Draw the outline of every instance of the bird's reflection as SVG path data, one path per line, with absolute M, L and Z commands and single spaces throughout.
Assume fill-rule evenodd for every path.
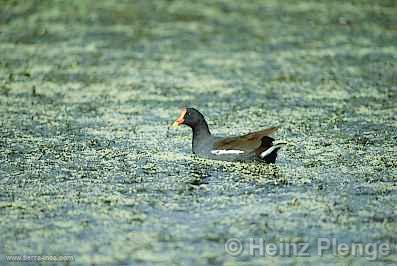
M 210 177 L 210 174 L 209 169 L 201 164 L 197 163 L 193 163 L 191 166 L 191 168 L 189 170 L 191 177 L 191 181 L 189 182 L 191 185 L 198 186 L 205 184 L 208 184 L 208 181 Z

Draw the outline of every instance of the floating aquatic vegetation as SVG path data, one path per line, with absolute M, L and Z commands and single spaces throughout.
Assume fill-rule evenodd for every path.
M 224 243 L 232 237 L 244 241 L 257 237 L 276 243 L 289 242 L 293 243 L 308 242 L 314 247 L 319 236 L 332 236 L 348 242 L 396 241 L 397 218 L 396 115 L 397 89 L 396 6 L 390 1 L 285 1 L 197 1 L 188 4 L 184 1 L 3 1 L 0 16 L 0 256 L 15 254 L 72 254 L 77 264 L 189 265 L 290 264 L 352 263 L 367 265 L 367 258 L 347 256 L 273 257 L 248 256 L 233 257 L 225 254 Z M 219 134 L 240 134 L 270 126 L 280 126 L 277 137 L 288 142 L 275 165 L 223 162 L 200 159 L 191 154 L 191 129 L 168 129 L 182 106 L 197 106 L 208 118 L 209 125 Z M 396 254 L 376 261 L 396 263 Z

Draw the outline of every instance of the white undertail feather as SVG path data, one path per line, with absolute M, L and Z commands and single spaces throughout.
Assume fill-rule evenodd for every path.
M 238 150 L 211 150 L 211 153 L 217 155 L 232 154 L 239 154 L 244 153 L 244 151 Z
M 282 146 L 287 143 L 281 142 L 279 143 L 278 143 L 272 146 L 268 149 L 263 152 L 259 155 L 262 159 L 263 158 L 267 156 L 273 152 L 275 150 L 282 147 Z

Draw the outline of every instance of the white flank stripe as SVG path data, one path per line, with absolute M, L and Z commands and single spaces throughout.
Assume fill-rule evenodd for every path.
M 275 145 L 271 147 L 265 151 L 260 154 L 260 157 L 263 158 L 270 154 L 272 152 L 276 149 L 281 147 L 283 145 L 281 144 L 277 145 Z
M 231 154 L 239 154 L 244 153 L 244 151 L 238 150 L 212 150 L 211 153 L 216 155 Z

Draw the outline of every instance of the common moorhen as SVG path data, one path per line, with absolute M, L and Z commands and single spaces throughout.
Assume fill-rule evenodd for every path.
M 183 108 L 180 115 L 173 124 L 172 126 L 186 125 L 192 128 L 193 133 L 192 146 L 193 153 L 201 157 L 220 160 L 231 161 L 252 161 L 257 160 L 268 163 L 275 163 L 278 151 L 283 143 L 273 145 L 274 139 L 269 136 L 277 130 L 277 128 L 273 127 L 250 133 L 241 136 L 229 137 L 220 137 L 214 136 L 210 133 L 207 122 L 202 114 L 197 110 L 193 108 Z

